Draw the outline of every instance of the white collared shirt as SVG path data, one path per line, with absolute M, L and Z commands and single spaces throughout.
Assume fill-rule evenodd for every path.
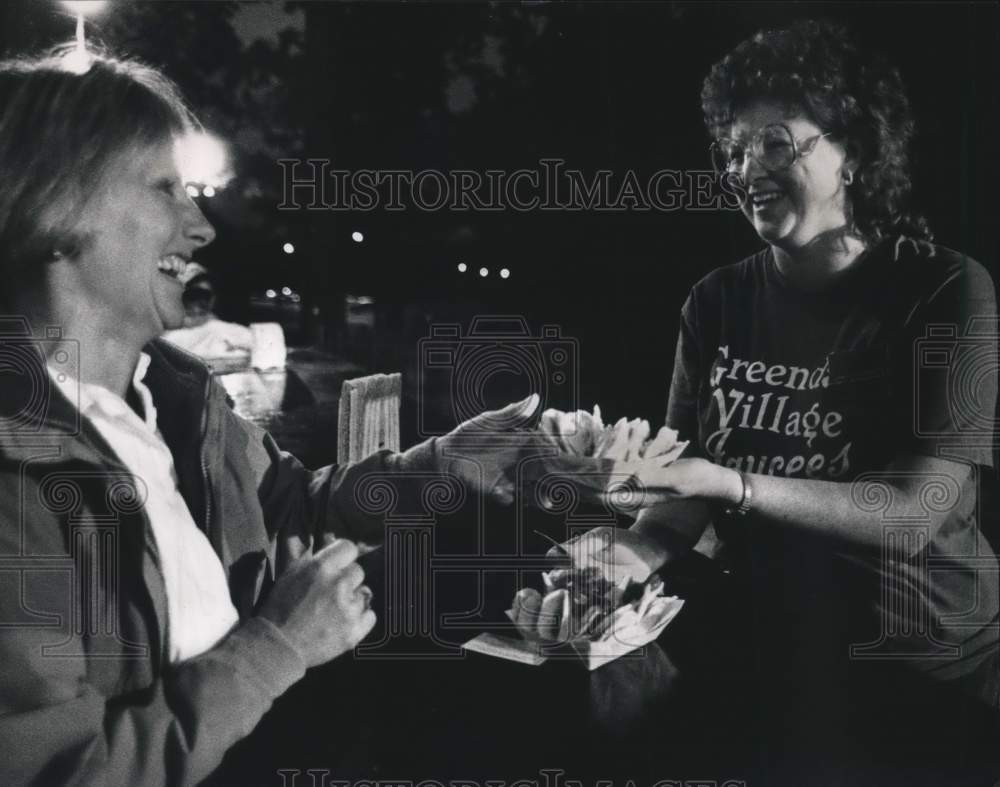
M 194 657 L 214 647 L 237 623 L 238 615 L 231 599 L 223 566 L 204 533 L 197 527 L 180 492 L 172 456 L 157 427 L 157 415 L 151 393 L 143 382 L 151 358 L 142 352 L 133 377 L 133 386 L 142 403 L 145 418 L 141 418 L 122 398 L 101 385 L 80 383 L 49 367 L 50 378 L 74 401 L 78 398 L 80 411 L 94 426 L 137 481 L 140 495 L 145 492 L 145 509 L 159 554 L 159 562 L 164 578 L 167 603 L 169 659 L 173 664 Z

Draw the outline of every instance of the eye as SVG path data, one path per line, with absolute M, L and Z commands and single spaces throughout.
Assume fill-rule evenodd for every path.
M 791 142 L 778 139 L 765 139 L 763 143 L 763 148 L 766 153 L 781 153 L 790 150 L 792 146 Z

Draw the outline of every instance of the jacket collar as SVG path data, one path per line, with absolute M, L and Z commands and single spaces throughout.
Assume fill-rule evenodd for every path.
M 39 448 L 58 448 L 49 454 L 52 460 L 62 460 L 74 456 L 92 460 L 95 452 L 106 461 L 121 464 L 100 435 L 81 414 L 71 386 L 64 391 L 50 381 L 40 344 L 28 335 L 0 336 L 0 455 L 17 460 L 38 459 Z M 151 358 L 145 381 L 156 399 L 161 431 L 176 457 L 175 442 L 183 435 L 185 444 L 199 440 L 203 431 L 201 418 L 211 373 L 205 365 L 192 355 L 157 338 L 143 349 Z

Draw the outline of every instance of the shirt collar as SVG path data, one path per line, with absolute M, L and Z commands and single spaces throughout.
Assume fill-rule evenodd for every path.
M 93 383 L 84 383 L 56 368 L 50 363 L 47 367 L 51 379 L 69 401 L 77 406 L 81 413 L 88 415 L 97 410 L 110 417 L 126 417 L 129 413 L 138 418 L 138 416 L 125 400 L 104 386 Z M 152 430 L 156 430 L 156 411 L 149 388 L 143 383 L 152 358 L 146 352 L 141 352 L 132 379 L 132 385 L 143 405 L 145 425 Z

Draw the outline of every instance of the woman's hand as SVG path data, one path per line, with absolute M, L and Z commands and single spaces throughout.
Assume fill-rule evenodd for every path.
M 643 582 L 666 562 L 671 555 L 663 546 L 647 536 L 629 529 L 601 526 L 549 550 L 548 556 L 553 558 L 568 556 L 574 568 L 597 567 L 603 577 L 616 584 L 627 577 L 632 581 Z
M 513 472 L 526 444 L 537 444 L 540 438 L 537 433 L 524 428 L 538 408 L 539 398 L 536 393 L 523 400 L 509 405 L 499 410 L 485 412 L 461 424 L 451 432 L 437 439 L 435 451 L 437 469 L 457 475 L 470 489 L 491 497 L 506 505 L 514 500 Z
M 660 467 L 654 466 L 644 467 L 635 477 L 635 487 L 642 498 L 641 507 L 646 507 L 671 499 L 695 499 L 735 505 L 740 502 L 743 492 L 742 480 L 739 473 L 730 468 L 725 468 L 701 458 L 682 458 Z
M 551 557 L 568 556 L 574 568 L 597 567 L 603 577 L 617 584 L 627 577 L 631 580 L 641 582 L 646 580 L 652 572 L 660 568 L 669 556 L 666 550 L 656 542 L 646 536 L 631 530 L 601 525 L 549 551 Z
M 272 622 L 296 648 L 307 667 L 320 665 L 355 647 L 368 633 L 376 622 L 375 614 L 369 607 L 372 592 L 363 584 L 364 570 L 355 562 L 359 552 L 353 543 L 344 539 L 334 539 L 320 550 L 297 561 L 279 577 L 258 614 Z

